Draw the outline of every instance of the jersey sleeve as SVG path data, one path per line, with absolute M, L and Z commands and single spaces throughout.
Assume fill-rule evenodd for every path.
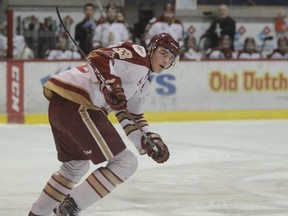
M 142 129 L 145 133 L 150 132 L 149 124 L 144 116 L 144 107 L 145 97 L 148 92 L 148 89 L 150 85 L 150 84 L 149 80 L 144 87 L 142 92 L 137 92 L 133 97 L 128 100 L 127 108 L 134 118 L 137 123 Z M 143 135 L 141 131 L 139 130 L 135 124 L 129 117 L 125 111 L 116 111 L 115 114 L 126 135 L 130 141 L 134 144 L 140 155 L 141 154 L 145 154 L 145 151 L 142 149 L 141 144 L 141 139 Z

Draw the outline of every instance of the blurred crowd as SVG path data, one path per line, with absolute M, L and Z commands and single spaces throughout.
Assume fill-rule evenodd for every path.
M 163 7 L 163 13 L 159 16 L 153 17 L 134 24 L 134 26 L 128 25 L 124 12 L 115 3 L 111 2 L 105 6 L 105 15 L 102 14 L 97 20 L 94 18 L 97 8 L 93 3 L 88 3 L 83 6 L 83 11 L 84 17 L 82 21 L 76 24 L 74 38 L 85 54 L 87 54 L 94 49 L 105 47 L 125 41 L 130 41 L 145 46 L 154 35 L 164 32 L 171 34 L 179 43 L 181 48 L 181 53 L 180 58 L 184 60 L 219 59 L 288 59 L 288 40 L 286 34 L 288 30 L 288 19 L 282 11 L 275 19 L 275 31 L 277 34 L 277 38 L 268 37 L 263 39 L 263 43 L 259 50 L 254 37 L 246 37 L 243 45 L 243 49 L 237 51 L 234 47 L 234 40 L 236 32 L 236 21 L 230 16 L 228 6 L 223 4 L 218 6 L 218 16 L 211 23 L 209 27 L 200 38 L 195 38 L 194 31 L 189 28 L 185 30 L 181 20 L 175 16 L 175 5 L 172 3 L 166 3 Z M 83 58 L 76 47 L 69 38 L 67 34 L 61 26 L 52 25 L 49 19 L 40 24 L 40 30 L 42 27 L 42 41 L 39 34 L 38 45 L 34 46 L 27 34 L 26 35 L 16 34 L 13 39 L 13 59 L 25 59 L 42 58 L 50 60 L 67 59 L 79 59 Z M 5 22 L 0 25 L 0 58 L 7 58 L 7 36 L 6 31 L 7 23 Z M 263 52 L 264 45 L 267 40 L 277 40 L 277 47 L 269 52 Z M 74 21 L 70 16 L 66 16 L 63 21 L 68 29 Z M 32 17 L 27 28 L 33 30 L 34 26 Z M 45 39 L 46 32 L 50 32 L 53 36 Z

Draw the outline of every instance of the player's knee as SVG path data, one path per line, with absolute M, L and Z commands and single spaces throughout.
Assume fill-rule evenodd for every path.
M 137 158 L 130 150 L 126 149 L 120 153 L 110 160 L 107 166 L 107 168 L 108 168 L 112 171 L 119 177 L 124 181 L 134 174 L 138 167 L 138 162 Z
M 135 154 L 130 151 L 129 149 L 125 154 L 126 155 L 125 158 L 127 168 L 129 171 L 129 177 L 136 172 L 136 171 L 138 167 L 138 160 Z
M 71 160 L 73 161 L 65 162 L 60 166 L 60 168 L 59 173 L 66 178 L 73 182 L 78 183 L 81 179 L 87 172 L 88 171 L 90 166 L 90 162 L 87 160 Z

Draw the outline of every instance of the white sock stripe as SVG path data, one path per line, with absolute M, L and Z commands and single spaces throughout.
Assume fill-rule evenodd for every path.
M 59 191 L 64 194 L 67 194 L 67 191 L 69 191 L 67 188 L 60 184 L 52 178 L 48 181 L 49 184 Z

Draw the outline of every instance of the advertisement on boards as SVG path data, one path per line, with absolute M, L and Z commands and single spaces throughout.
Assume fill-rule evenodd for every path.
M 7 108 L 8 122 L 11 123 L 23 123 L 24 121 L 24 79 L 23 62 L 21 61 L 8 61 L 7 64 Z
M 0 63 L 0 84 L 1 88 L 0 93 L 0 114 L 2 114 L 6 113 L 7 107 L 6 105 L 7 101 L 7 68 L 7 63 L 3 61 L 1 62 Z
M 287 63 L 283 61 L 211 61 L 209 62 L 180 62 L 175 68 L 161 74 L 152 76 L 152 91 L 146 99 L 146 110 L 151 111 L 170 111 L 221 110 L 245 110 L 284 109 L 288 109 L 288 74 Z

